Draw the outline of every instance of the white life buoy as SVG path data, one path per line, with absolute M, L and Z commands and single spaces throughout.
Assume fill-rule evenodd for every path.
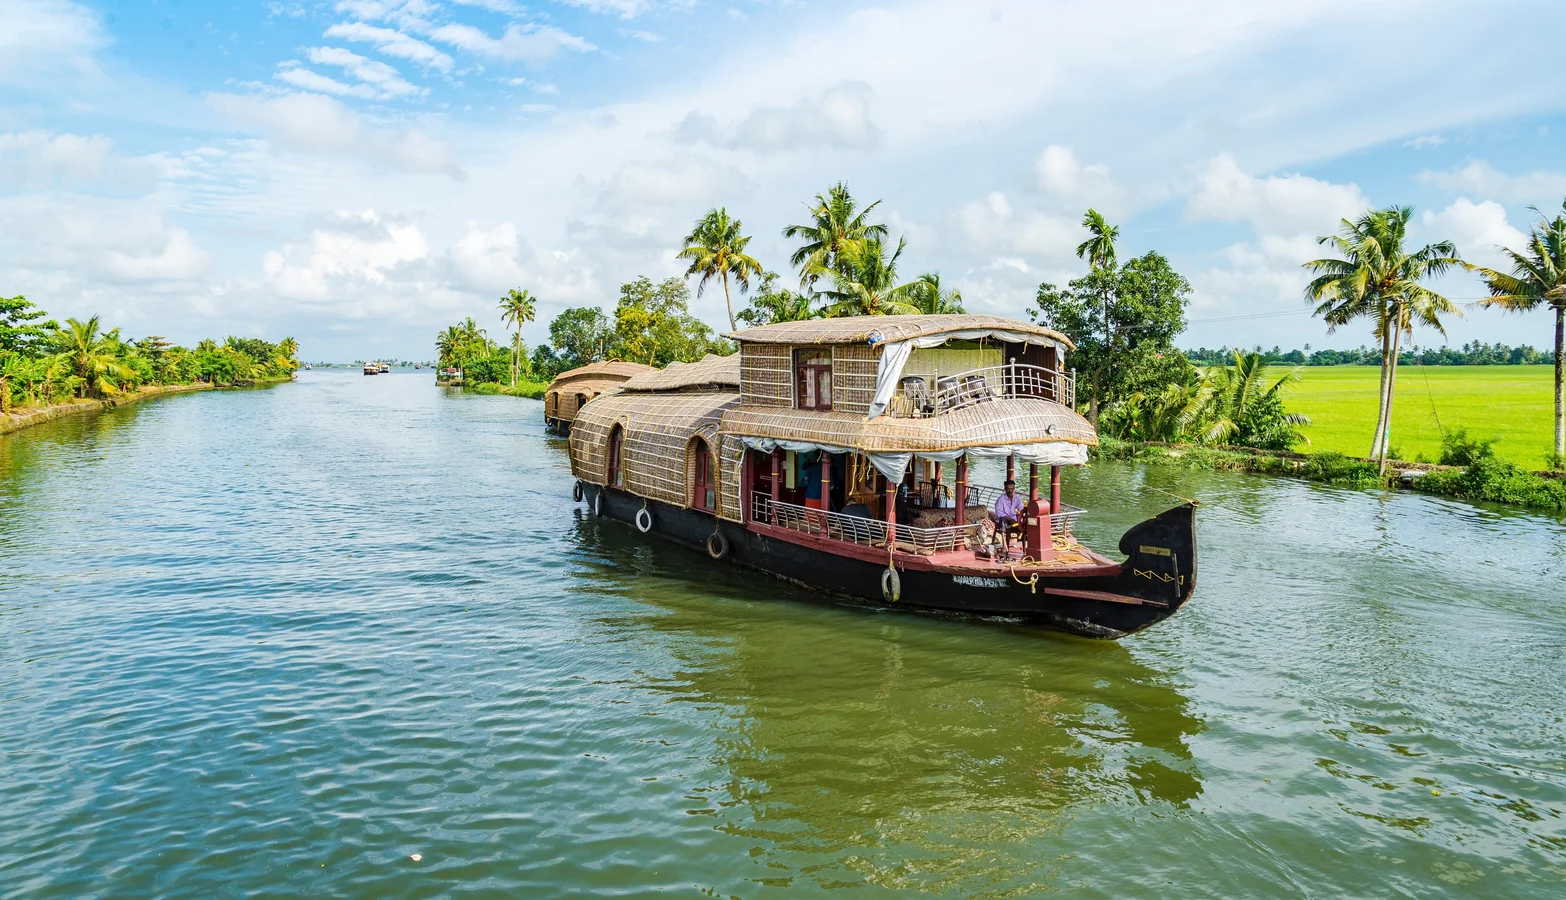
M 573 486 L 572 492 L 573 500 L 576 502 L 582 502 L 584 495 L 584 490 L 581 481 L 576 481 Z
M 652 515 L 646 507 L 644 507 L 636 513 L 635 524 L 638 530 L 643 533 L 647 533 L 651 530 L 653 523 Z
M 716 531 L 707 539 L 706 546 L 709 555 L 714 559 L 721 559 L 727 555 L 729 548 L 729 544 L 727 539 L 720 531 Z
M 900 576 L 896 569 L 890 566 L 882 573 L 881 586 L 884 599 L 891 604 L 899 601 L 901 593 Z

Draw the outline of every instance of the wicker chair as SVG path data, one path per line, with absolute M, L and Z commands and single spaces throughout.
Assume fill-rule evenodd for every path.
M 930 393 L 928 385 L 924 378 L 917 376 L 905 376 L 900 381 L 901 391 L 908 401 L 911 407 L 910 412 L 918 416 L 927 416 L 933 414 L 935 407 L 934 400 Z

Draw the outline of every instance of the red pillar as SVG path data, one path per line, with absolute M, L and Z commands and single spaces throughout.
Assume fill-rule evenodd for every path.
M 965 453 L 957 459 L 955 498 L 956 509 L 955 514 L 955 524 L 961 526 L 966 524 L 965 520 L 967 501 L 968 473 L 968 459 Z
M 784 452 L 780 449 L 775 449 L 771 456 L 771 468 L 772 472 L 771 485 L 771 501 L 774 505 L 779 502 L 783 473 Z M 775 509 L 769 507 L 768 524 L 777 525 Z
M 1046 560 L 1054 558 L 1054 552 L 1049 518 L 1050 508 L 1047 502 L 1041 503 L 1039 497 L 1038 465 L 1030 463 L 1029 492 L 1029 500 L 1024 509 L 1023 533 L 1025 546 L 1029 555 L 1036 560 Z
M 889 549 L 895 549 L 896 535 L 896 495 L 897 485 L 889 479 L 886 480 L 884 500 L 885 514 L 887 525 L 887 545 Z
M 1061 466 L 1051 466 L 1050 493 L 1050 508 L 1052 513 L 1058 513 L 1061 509 L 1060 497 L 1061 483 Z
M 824 511 L 830 511 L 831 465 L 831 454 L 821 451 L 821 486 L 820 509 Z
M 1014 455 L 1008 455 L 1006 462 L 1006 480 L 1015 481 L 1016 475 L 1015 468 L 1016 464 Z

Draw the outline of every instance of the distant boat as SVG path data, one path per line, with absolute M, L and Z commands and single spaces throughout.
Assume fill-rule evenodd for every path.
M 366 362 L 363 367 L 363 375 L 377 375 L 380 371 L 379 366 L 373 362 Z
M 379 364 L 378 372 L 381 374 L 386 374 L 390 373 L 391 368 L 389 364 L 383 363 Z
M 312 368 L 311 364 L 306 363 L 303 367 L 306 370 L 311 370 Z

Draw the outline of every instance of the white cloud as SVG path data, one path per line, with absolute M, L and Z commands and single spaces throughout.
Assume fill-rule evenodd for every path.
M 962 207 L 957 216 L 961 231 L 972 248 L 981 253 L 1004 252 L 1058 263 L 1071 259 L 1081 237 L 1075 221 L 1038 211 L 1016 212 L 1008 198 L 1002 192 L 991 192 L 984 200 L 971 202 Z
M 337 101 L 325 96 L 294 93 L 272 98 L 229 94 L 209 94 L 206 99 L 217 109 L 240 125 L 261 132 L 275 148 L 319 155 L 354 157 L 371 161 L 381 166 L 415 172 L 440 172 L 460 179 L 463 175 L 448 146 L 415 130 L 397 132 L 367 126 L 361 118 Z
M 66 0 L 5 0 L 0 6 L 0 80 L 34 81 L 38 76 L 59 66 L 62 62 L 71 67 L 81 69 L 92 67 L 92 54 L 109 42 L 96 17 L 86 8 Z
M 323 33 L 326 37 L 373 44 L 377 51 L 385 55 L 406 59 L 443 72 L 450 72 L 455 64 L 452 57 L 429 44 L 396 30 L 370 25 L 363 22 L 334 24 Z
M 501 37 L 493 38 L 479 28 L 462 24 L 447 24 L 432 29 L 428 35 L 433 39 L 484 57 L 508 61 L 519 61 L 535 65 L 550 61 L 565 51 L 582 53 L 597 49 L 594 45 L 581 38 L 549 25 L 525 24 L 513 24 L 508 25 Z
M 353 96 L 363 98 L 376 98 L 379 94 L 372 86 L 362 84 L 351 85 L 302 67 L 297 61 L 286 61 L 280 65 L 275 77 L 280 81 L 304 90 L 340 96 Z
M 1220 154 L 1212 159 L 1198 178 L 1196 187 L 1188 199 L 1186 213 L 1192 219 L 1250 223 L 1260 235 L 1324 234 L 1335 230 L 1342 218 L 1352 219 L 1369 208 L 1369 200 L 1356 184 L 1338 184 L 1296 174 L 1258 178 L 1245 173 L 1230 154 Z
M 1525 246 L 1528 237 L 1508 223 L 1505 209 L 1497 202 L 1490 200 L 1475 203 L 1465 198 L 1461 198 L 1439 213 L 1426 210 L 1421 217 L 1422 230 L 1429 240 L 1451 240 L 1456 244 L 1462 257 L 1470 262 L 1492 267 L 1505 267 L 1507 261 L 1498 248 L 1507 247 L 1519 249 Z
M 508 15 L 520 15 L 525 11 L 523 7 L 512 0 L 451 0 L 457 5 L 468 6 Z
M 618 33 L 622 36 L 649 43 L 656 43 L 665 40 L 661 35 L 652 32 L 641 30 L 635 30 L 621 29 Z
M 1510 202 L 1518 202 L 1538 205 L 1542 208 L 1555 205 L 1556 199 L 1566 194 L 1566 173 L 1540 170 L 1522 175 L 1508 175 L 1498 171 L 1484 161 L 1473 161 L 1464 166 L 1441 172 L 1426 170 L 1418 175 L 1420 182 L 1455 192 L 1469 193 Z
M 1129 211 L 1125 191 L 1111 178 L 1108 166 L 1100 163 L 1084 166 L 1070 147 L 1051 145 L 1045 148 L 1035 162 L 1035 172 L 1038 185 L 1057 206 L 1078 209 L 1091 207 L 1111 216 L 1121 216 Z
M 1444 136 L 1437 134 L 1430 134 L 1417 137 L 1404 142 L 1403 146 L 1418 149 L 1440 146 L 1448 142 Z
M 369 59 L 342 48 L 326 47 L 308 48 L 307 56 L 314 64 L 336 66 L 369 87 L 382 97 L 401 97 L 426 93 L 424 89 L 415 86 L 402 78 L 400 72 L 390 65 Z
M 56 178 L 83 180 L 94 178 L 101 173 L 112 149 L 112 140 L 101 134 L 86 136 L 67 134 L 51 135 L 42 131 L 0 134 L 0 159 L 5 163 L 0 169 L 0 180 L 23 183 L 52 180 Z
M 410 224 L 383 220 L 373 209 L 360 212 L 339 211 L 333 216 L 331 227 L 314 229 L 308 243 L 286 245 L 280 250 L 267 252 L 261 261 L 265 279 L 280 295 L 309 300 L 331 300 L 335 286 L 341 283 L 366 282 L 377 286 L 387 280 L 387 272 L 405 264 L 426 259 L 430 253 L 429 243 L 418 227 Z
M 725 128 L 712 116 L 692 111 L 675 127 L 675 140 L 686 143 L 700 142 L 767 153 L 788 150 L 872 148 L 880 144 L 884 133 L 871 118 L 870 101 L 874 92 L 863 82 L 845 81 L 817 95 L 802 99 L 791 107 L 758 107 L 732 128 Z
M 612 13 L 626 19 L 633 18 L 654 8 L 658 5 L 654 0 L 556 0 L 562 4 L 581 8 L 597 13 Z M 688 6 L 692 3 L 688 2 L 679 2 L 671 5 Z
M 109 267 L 114 273 L 127 280 L 136 281 L 189 280 L 205 274 L 210 262 L 210 255 L 196 246 L 188 232 L 180 227 L 170 231 L 167 243 L 159 253 L 138 255 L 112 251 L 109 257 Z

